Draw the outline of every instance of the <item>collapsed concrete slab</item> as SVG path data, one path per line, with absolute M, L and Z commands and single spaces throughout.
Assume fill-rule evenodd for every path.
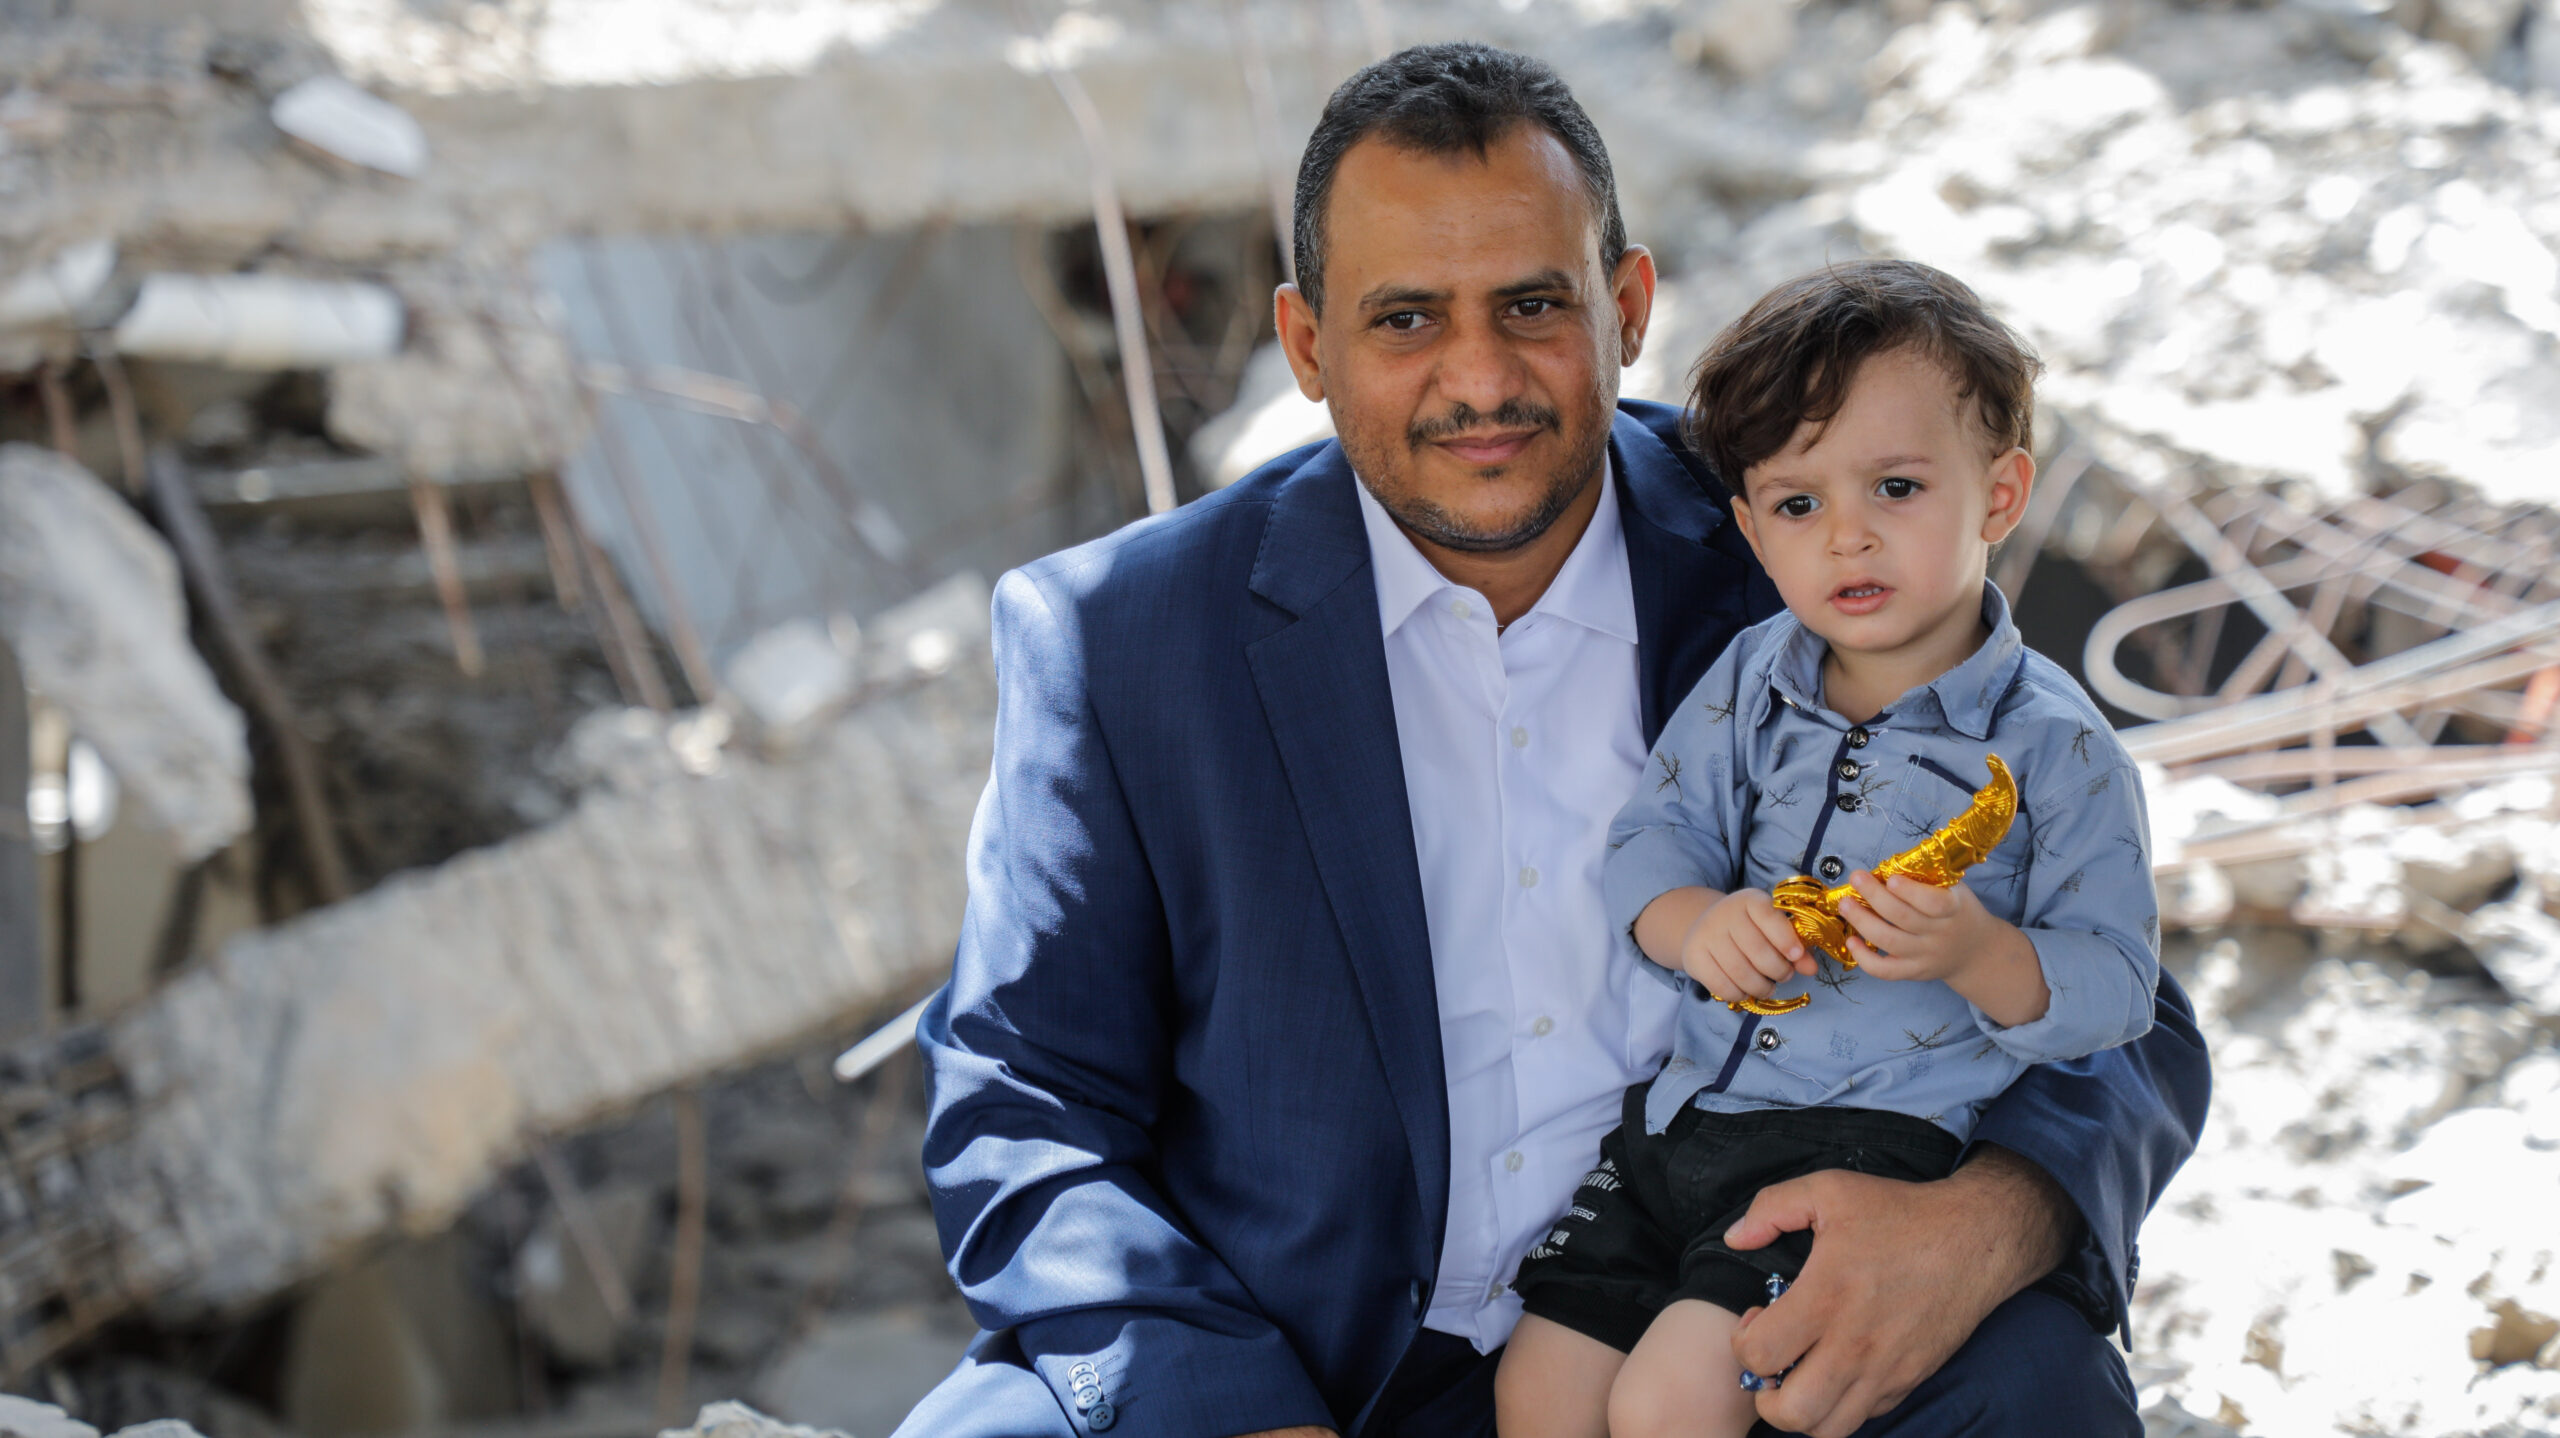
M 81 465 L 50 450 L 15 444 L 0 447 L 0 629 L 32 689 L 59 705 L 190 862 L 213 852 L 247 829 L 251 821 L 246 724 L 191 643 L 177 565 L 161 537 Z
M 963 903 L 961 847 L 986 770 L 993 703 L 982 582 L 949 582 L 876 621 L 864 649 L 864 703 L 785 760 L 721 751 L 709 716 L 669 725 L 680 762 L 589 794 L 561 822 L 233 943 L 103 1031 L 94 1063 L 113 1068 L 80 1102 L 115 1119 L 46 1185 L 0 1177 L 0 1322 L 21 1339 L 9 1366 L 27 1362 L 24 1319 L 84 1282 L 181 1317 L 249 1305 L 386 1230 L 435 1231 L 533 1138 L 577 1128 L 660 1091 L 910 998 L 946 964 Z M 3 1078 L 62 1065 L 20 1054 Z

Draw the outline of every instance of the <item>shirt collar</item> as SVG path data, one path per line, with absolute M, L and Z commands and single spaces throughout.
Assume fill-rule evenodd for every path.
M 1985 581 L 1980 612 L 1990 637 L 1966 660 L 1935 679 L 1902 695 L 1885 712 L 1909 720 L 1912 706 L 1925 695 L 1950 727 L 1976 741 L 1988 740 L 1998 707 L 2023 663 L 2023 644 L 2001 590 Z M 1765 720 L 1773 697 L 1810 712 L 1823 712 L 1821 668 L 1828 644 L 1789 613 L 1775 619 L 1765 684 L 1759 685 L 1750 719 L 1756 724 Z
M 1551 615 L 1633 645 L 1638 642 L 1632 584 L 1616 490 L 1614 464 L 1605 460 L 1599 502 L 1583 535 L 1530 613 Z M 1428 599 L 1455 586 L 1428 561 L 1363 483 L 1355 485 L 1370 548 L 1383 632 L 1391 637 Z

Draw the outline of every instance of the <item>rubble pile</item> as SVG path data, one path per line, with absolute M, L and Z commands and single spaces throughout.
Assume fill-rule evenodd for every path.
M 93 1323 L 141 1300 L 176 1318 L 239 1311 L 383 1232 L 442 1229 L 531 1139 L 589 1125 L 665 1089 L 911 998 L 952 946 L 959 910 L 960 848 L 984 770 L 993 700 L 982 583 L 959 580 L 930 591 L 872 626 L 849 711 L 791 752 L 725 748 L 734 721 L 716 708 L 677 720 L 606 714 L 586 729 L 594 788 L 558 823 L 232 943 L 87 1039 L 97 1072 L 16 1127 L 8 1140 L 23 1160 L 51 1157 L 0 1211 L 0 1337 L 18 1341 L 67 1303 Z M 1 1053 L 0 1078 L 18 1076 L 25 1062 Z
M 2253 928 L 2172 948 L 2213 1042 L 2217 1086 L 2205 1138 L 2146 1226 L 2131 1359 L 2155 1433 L 2202 1432 L 2189 1417 L 2248 1433 L 2539 1434 L 2560 1424 L 2560 1237 L 2550 1220 L 2560 1191 L 2560 1050 L 2551 1021 L 2528 1012 L 2474 972 L 2432 972 L 2396 949 L 2328 939 L 2296 928 Z

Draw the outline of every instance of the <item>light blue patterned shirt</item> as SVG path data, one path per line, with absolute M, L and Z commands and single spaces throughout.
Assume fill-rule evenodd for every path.
M 2035 948 L 2052 998 L 2043 1018 L 2005 1029 L 1940 981 L 1887 981 L 1820 957 L 1817 976 L 1792 976 L 1775 995 L 1813 994 L 1808 1007 L 1770 1018 L 1732 1012 L 1684 975 L 1653 969 L 1684 992 L 1673 1055 L 1647 1095 L 1647 1126 L 1658 1133 L 1687 1102 L 1728 1111 L 1824 1105 L 1905 1112 L 1968 1138 L 1981 1109 L 2031 1064 L 2073 1059 L 2141 1036 L 2152 1022 L 2159 933 L 2141 785 L 2135 767 L 2090 699 L 2060 667 L 2023 646 L 2000 591 L 1986 583 L 1982 613 L 1992 635 L 1971 658 L 1857 726 L 1822 705 L 1823 640 L 1784 613 L 1740 634 L 1667 722 L 1636 794 L 1612 824 L 1602 886 L 1611 923 L 1624 935 L 1647 904 L 1675 887 L 1770 888 L 1801 872 L 1831 885 L 1918 842 L 1963 809 L 1989 778 L 1984 756 L 1996 753 L 2013 771 L 2021 797 L 2017 817 L 2003 843 L 1964 878 L 1989 912 L 2023 930 Z

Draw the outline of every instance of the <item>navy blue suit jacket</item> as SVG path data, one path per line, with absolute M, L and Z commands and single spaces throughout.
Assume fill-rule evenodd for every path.
M 1211 1436 L 1305 1423 L 1353 1430 L 1420 1326 L 1444 1235 L 1449 1135 L 1432 966 L 1367 541 L 1343 453 L 1330 442 L 1284 456 L 1219 494 L 1008 574 L 993 605 L 1000 702 L 991 779 L 968 850 L 970 895 L 953 977 L 918 1031 L 933 1093 L 925 1160 L 950 1271 L 991 1340 L 1059 1404 L 1041 1431 Z M 2200 1131 L 2208 1066 L 2184 997 L 2164 979 L 2157 1027 L 2140 1043 L 2031 1073 L 1989 1111 L 1977 1135 L 2040 1163 L 2087 1218 L 2088 1241 L 2052 1281 L 2103 1327 L 2122 1320 L 2139 1222 Z M 1721 489 L 1677 441 L 1673 409 L 1627 401 L 1610 438 L 1637 608 L 1646 741 L 1734 635 L 1779 603 L 1732 524 Z

